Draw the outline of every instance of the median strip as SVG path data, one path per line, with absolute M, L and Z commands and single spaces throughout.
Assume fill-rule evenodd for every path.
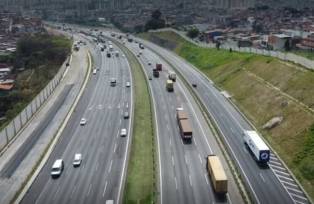
M 133 137 L 130 157 L 126 181 L 126 187 L 124 193 L 124 203 L 156 203 L 156 170 L 155 141 L 153 117 L 153 108 L 147 81 L 146 77 L 140 64 L 134 55 L 125 47 L 118 43 L 117 43 L 125 54 L 131 67 L 133 77 L 135 93 L 134 97 L 135 101 L 133 133 Z

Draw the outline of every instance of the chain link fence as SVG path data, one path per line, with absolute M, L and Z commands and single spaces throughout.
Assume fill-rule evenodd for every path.
M 68 58 L 59 70 L 57 74 L 54 77 L 38 95 L 19 113 L 7 126 L 0 131 L 0 151 L 1 151 L 17 136 L 20 131 L 27 123 L 49 97 L 53 92 L 62 79 L 65 73 L 65 72 L 69 66 L 68 62 L 70 58 Z

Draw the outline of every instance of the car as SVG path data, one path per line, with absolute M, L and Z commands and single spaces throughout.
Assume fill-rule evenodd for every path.
M 84 118 L 82 118 L 80 122 L 80 125 L 83 126 L 87 123 L 87 120 Z
M 150 74 L 148 78 L 150 79 L 148 80 L 152 80 L 152 76 Z
M 140 57 L 139 53 L 137 56 L 138 57 Z
M 126 82 L 126 87 L 130 87 L 131 83 L 130 85 L 130 82 Z
M 96 67 L 93 71 L 93 74 L 96 75 L 97 71 Z
M 116 79 L 115 78 L 111 78 L 110 80 L 110 84 L 112 87 L 116 86 Z
M 120 136 L 122 137 L 126 137 L 127 135 L 127 131 L 124 127 L 122 130 L 121 128 Z
M 82 159 L 82 154 L 78 153 L 76 153 L 74 157 L 73 164 L 74 167 L 76 167 L 80 166 Z
M 129 117 L 129 112 L 127 111 L 125 111 L 123 117 L 125 118 L 123 119 L 128 119 Z
M 109 58 L 111 57 L 111 53 L 108 52 L 107 55 L 108 59 Z
M 125 57 L 124 53 L 123 55 L 122 53 L 122 57 Z
M 53 164 L 51 171 L 51 174 L 52 178 L 55 178 L 60 176 L 61 175 L 64 168 L 64 163 L 62 159 L 57 159 Z
M 151 62 L 148 62 L 149 67 L 151 64 Z
M 196 83 L 192 83 L 192 87 L 196 88 L 197 86 L 197 84 Z

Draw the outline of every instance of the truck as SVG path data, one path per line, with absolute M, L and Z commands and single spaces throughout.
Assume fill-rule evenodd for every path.
M 166 88 L 168 92 L 173 92 L 174 91 L 173 82 L 172 80 L 166 80 Z
M 183 110 L 179 109 L 177 109 L 177 116 L 176 114 L 178 125 L 180 130 L 180 134 L 182 139 L 188 142 L 191 142 L 192 140 L 192 135 L 193 135 L 192 131 L 192 127 L 191 127 L 187 113 Z
M 159 73 L 157 69 L 153 69 L 153 76 L 157 78 L 159 77 Z
M 176 81 L 176 76 L 175 72 L 171 71 L 169 71 L 168 76 L 168 78 L 174 82 Z
M 158 64 L 157 62 L 156 67 L 156 68 L 158 71 L 162 71 L 162 64 Z
M 144 49 L 144 47 L 142 43 L 139 43 L 139 47 L 140 49 Z
M 227 177 L 220 160 L 219 157 L 213 154 L 207 156 L 207 168 L 208 174 L 213 186 L 213 188 L 216 194 L 220 195 L 224 195 L 227 193 L 228 189 L 228 181 Z
M 267 163 L 270 159 L 270 150 L 269 148 L 261 138 L 256 131 L 250 130 L 244 130 L 243 137 L 245 145 L 247 146 L 252 153 L 256 161 L 261 164 L 267 164 Z
M 109 44 L 109 51 L 113 51 L 113 47 L 112 44 Z

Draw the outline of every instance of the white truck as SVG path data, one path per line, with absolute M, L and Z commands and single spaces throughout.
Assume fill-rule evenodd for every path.
M 265 143 L 257 133 L 256 131 L 246 130 L 244 130 L 243 138 L 245 143 L 253 154 L 255 158 L 256 161 L 260 163 L 264 163 L 264 164 L 268 162 L 270 158 L 270 151 L 268 147 Z
M 176 76 L 175 72 L 171 71 L 169 71 L 168 76 L 168 78 L 174 82 L 176 81 Z
M 112 44 L 109 44 L 109 51 L 113 51 L 113 47 Z

